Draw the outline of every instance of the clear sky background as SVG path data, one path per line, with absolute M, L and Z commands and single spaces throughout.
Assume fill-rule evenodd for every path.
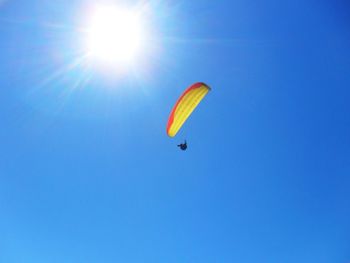
M 97 65 L 74 63 L 81 54 L 81 26 L 87 6 L 95 1 L 59 0 L 7 0 L 0 4 L 0 263 L 7 263 L 215 263 L 346 263 L 350 262 L 350 8 L 348 1 L 324 0 L 239 0 L 143 1 L 147 8 L 147 25 L 151 32 L 142 58 L 131 68 L 112 69 Z M 196 81 L 206 82 L 213 88 L 175 138 L 167 137 L 165 129 L 168 116 L 175 101 L 185 88 Z M 186 138 L 190 147 L 184 153 L 175 146 Z M 134 8 L 137 1 L 123 1 Z

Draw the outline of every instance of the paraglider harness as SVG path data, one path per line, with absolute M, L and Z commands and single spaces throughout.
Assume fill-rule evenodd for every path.
M 180 147 L 181 150 L 185 151 L 187 148 L 187 143 L 185 139 L 185 142 L 178 145 L 176 146 Z

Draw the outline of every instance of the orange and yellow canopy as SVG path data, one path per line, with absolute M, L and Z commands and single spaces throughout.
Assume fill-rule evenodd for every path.
M 176 103 L 172 110 L 168 120 L 167 127 L 167 133 L 169 137 L 174 137 L 188 118 L 197 106 L 210 90 L 210 87 L 205 84 L 201 82 L 199 82 L 192 85 L 184 91 Z

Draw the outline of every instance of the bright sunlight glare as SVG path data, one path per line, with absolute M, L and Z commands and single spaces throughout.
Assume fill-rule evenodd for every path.
M 88 54 L 97 59 L 109 62 L 131 62 L 140 51 L 142 36 L 142 29 L 140 20 L 137 14 L 125 9 L 121 9 L 116 7 L 107 6 L 105 7 L 98 7 L 92 17 L 91 23 L 88 29 Z

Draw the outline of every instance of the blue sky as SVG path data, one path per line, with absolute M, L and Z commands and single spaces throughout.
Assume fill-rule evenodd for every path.
M 350 116 L 350 55 L 349 4 L 345 1 L 308 0 L 224 1 L 195 0 L 191 1 L 146 1 L 150 14 L 147 24 L 154 34 L 147 44 L 149 50 L 134 68 L 122 72 L 90 65 L 68 67 L 80 54 L 80 23 L 89 1 L 7 0 L 0 7 L 0 262 L 9 263 L 77 263 L 113 262 L 134 263 L 216 262 L 225 263 L 286 263 L 290 262 L 345 263 L 350 261 Z M 165 127 L 171 108 L 183 90 L 195 81 L 204 81 L 212 87 L 212 91 L 199 106 L 174 140 L 166 136 Z M 190 147 L 186 152 L 179 151 L 176 145 L 186 138 Z M 126 5 L 135 6 L 137 1 L 123 1 Z

